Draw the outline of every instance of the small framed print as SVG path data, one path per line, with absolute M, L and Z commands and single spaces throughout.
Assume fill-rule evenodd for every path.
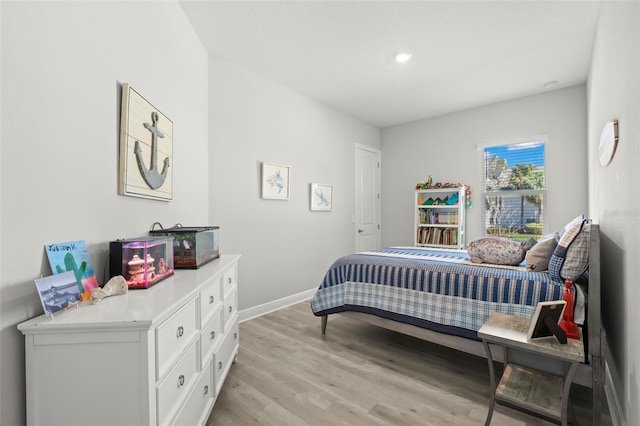
M 332 207 L 332 197 L 333 187 L 329 185 L 320 184 L 316 183 L 311 183 L 310 188 L 310 210 L 315 211 L 331 211 Z
M 553 336 L 557 337 L 558 323 L 562 317 L 566 305 L 566 301 L 562 300 L 556 301 L 547 301 L 538 303 L 529 328 L 527 336 L 528 340 L 539 338 Z M 566 334 L 564 337 L 566 344 Z
M 261 194 L 263 199 L 273 199 L 288 200 L 290 195 L 290 166 L 288 166 L 265 162 L 262 163 Z
M 58 274 L 41 278 L 35 280 L 35 284 L 43 307 L 44 313 L 50 316 L 59 311 L 76 305 L 81 302 L 82 298 L 79 285 L 74 271 L 68 271 Z

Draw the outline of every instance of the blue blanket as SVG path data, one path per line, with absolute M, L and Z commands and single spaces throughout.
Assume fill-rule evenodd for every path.
M 554 281 L 547 272 L 529 272 L 523 267 L 473 264 L 465 251 L 442 249 L 407 247 L 391 247 L 371 252 L 357 253 L 340 258 L 328 270 L 323 281 L 311 302 L 312 311 L 317 316 L 346 311 L 359 311 L 445 333 L 478 340 L 477 331 L 493 311 L 526 317 L 532 317 L 537 301 L 562 300 L 563 282 Z

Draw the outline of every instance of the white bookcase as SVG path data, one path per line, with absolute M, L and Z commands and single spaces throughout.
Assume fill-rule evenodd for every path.
M 466 193 L 465 186 L 460 187 L 427 189 L 419 189 L 415 191 L 414 206 L 414 246 L 465 249 L 465 227 Z

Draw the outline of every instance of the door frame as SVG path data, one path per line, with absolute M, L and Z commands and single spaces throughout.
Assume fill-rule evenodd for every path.
M 353 218 L 354 248 L 358 248 L 358 241 L 359 235 L 357 229 L 357 225 L 362 221 L 359 221 L 357 204 L 358 194 L 358 179 L 357 166 L 360 153 L 364 151 L 375 154 L 377 158 L 378 167 L 376 169 L 376 181 L 375 183 L 378 195 L 376 198 L 376 216 L 378 220 L 378 225 L 376 231 L 376 239 L 378 243 L 378 248 L 382 247 L 381 230 L 381 203 L 382 199 L 381 182 L 381 173 L 382 151 L 367 145 L 356 143 L 354 150 L 354 207 L 355 212 Z

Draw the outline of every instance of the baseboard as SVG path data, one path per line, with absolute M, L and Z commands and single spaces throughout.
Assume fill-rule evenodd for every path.
M 260 305 L 239 311 L 239 322 L 241 323 L 281 309 L 303 301 L 311 299 L 317 290 L 317 286 L 315 288 L 305 291 Z
M 626 426 L 625 418 L 624 413 L 622 410 L 622 406 L 619 401 L 617 395 L 613 386 L 613 381 L 610 370 L 608 365 L 605 361 L 605 378 L 604 389 L 609 410 L 613 426 Z

